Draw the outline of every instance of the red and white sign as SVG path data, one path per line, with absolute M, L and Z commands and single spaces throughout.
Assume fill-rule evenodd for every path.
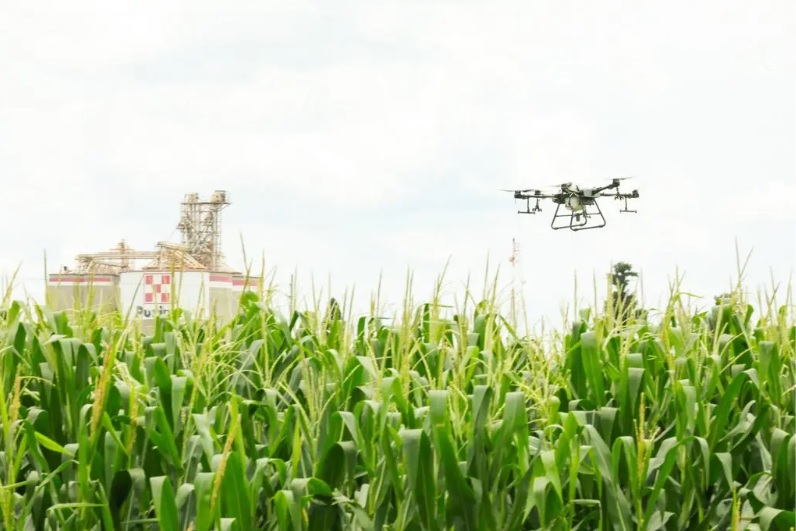
M 234 307 L 227 308 L 228 304 L 233 306 L 236 296 L 229 296 L 223 291 L 228 289 L 230 295 L 235 291 L 238 295 L 243 287 L 242 282 L 237 286 L 235 281 L 243 281 L 242 275 L 200 271 L 167 271 L 169 270 L 123 271 L 119 276 L 119 288 L 121 299 L 121 305 L 125 312 L 130 311 L 134 316 L 146 320 L 152 319 L 159 315 L 167 315 L 175 304 L 186 310 L 196 317 L 206 316 L 210 311 L 235 312 Z M 249 290 L 256 287 L 260 279 L 248 279 Z
M 144 274 L 144 304 L 162 303 L 169 303 L 171 291 L 171 274 Z

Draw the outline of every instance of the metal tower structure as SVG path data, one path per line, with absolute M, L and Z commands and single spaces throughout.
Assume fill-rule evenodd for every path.
M 208 200 L 201 200 L 198 194 L 194 193 L 186 194 L 181 207 L 181 218 L 177 227 L 180 231 L 182 236 L 181 240 L 190 255 L 210 271 L 219 271 L 227 269 L 221 250 L 221 211 L 230 204 L 225 191 L 215 191 Z
M 126 244 L 125 240 L 121 240 L 116 248 L 106 251 L 81 254 L 77 256 L 77 268 L 75 272 L 81 274 L 117 274 L 138 268 L 137 261 L 148 260 L 147 264 L 140 268 L 144 270 L 161 269 L 167 269 L 173 266 L 182 269 L 202 270 L 206 268 L 200 263 L 187 253 L 187 246 L 166 242 L 158 242 L 156 251 L 146 251 L 134 250 Z M 68 268 L 64 267 L 64 273 L 70 273 Z

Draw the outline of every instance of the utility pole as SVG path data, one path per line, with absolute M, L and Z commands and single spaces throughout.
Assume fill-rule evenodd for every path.
M 519 294 L 520 301 L 522 301 L 522 277 L 520 265 L 520 249 L 519 244 L 514 237 L 512 240 L 512 253 L 508 261 L 512 264 L 512 280 L 510 310 L 510 318 L 514 326 L 517 326 L 517 298 Z

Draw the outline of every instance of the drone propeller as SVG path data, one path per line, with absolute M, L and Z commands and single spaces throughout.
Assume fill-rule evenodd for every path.
M 573 186 L 573 182 L 563 182 L 561 183 L 547 184 L 539 188 L 546 189 L 560 189 L 563 187 L 569 187 Z
M 558 185 L 551 185 L 539 186 L 534 188 L 521 190 L 515 190 L 515 192 L 524 193 L 530 193 L 536 195 L 554 195 L 559 194 L 566 190 L 567 186 L 572 187 L 572 183 L 566 183 Z
M 516 193 L 518 193 L 539 192 L 541 190 L 537 189 L 520 189 L 522 190 L 514 189 L 498 189 L 505 192 Z

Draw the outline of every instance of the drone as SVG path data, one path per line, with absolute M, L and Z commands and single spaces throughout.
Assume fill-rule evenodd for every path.
M 502 190 L 508 192 L 513 192 L 515 199 L 521 199 L 526 201 L 526 210 L 519 210 L 517 214 L 527 214 L 534 215 L 542 210 L 539 205 L 541 199 L 552 199 L 557 206 L 551 224 L 552 230 L 557 230 L 569 228 L 573 231 L 601 228 L 607 224 L 597 201 L 599 197 L 612 197 L 616 200 L 624 200 L 624 208 L 619 211 L 623 213 L 637 213 L 637 211 L 628 209 L 628 200 L 640 197 L 637 190 L 627 193 L 619 193 L 620 181 L 630 178 L 628 177 L 612 178 L 611 184 L 590 188 L 582 188 L 571 183 L 564 183 L 553 187 L 558 190 L 551 193 L 545 193 L 540 189 L 510 190 Z M 559 213 L 562 206 L 566 209 L 563 213 Z M 535 206 L 531 206 L 531 200 L 535 200 Z M 612 193 L 606 193 L 607 190 L 616 190 Z

